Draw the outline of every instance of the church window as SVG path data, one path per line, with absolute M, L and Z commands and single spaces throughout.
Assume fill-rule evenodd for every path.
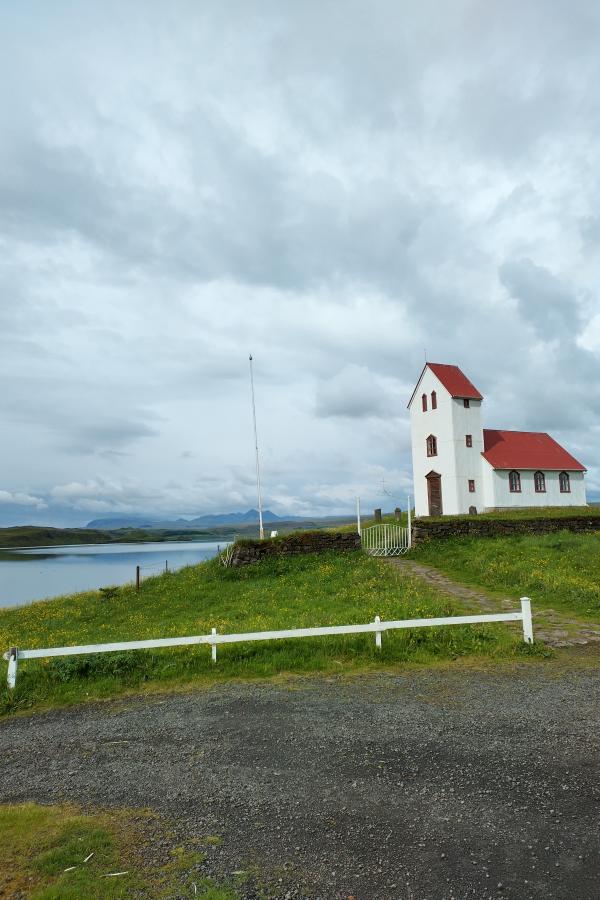
M 520 473 L 514 470 L 509 473 L 509 486 L 510 492 L 518 493 L 521 492 L 521 482 Z
M 438 409 L 437 408 L 437 396 L 435 391 L 432 391 L 431 396 L 431 406 L 432 410 Z
M 463 399 L 463 404 L 464 408 L 469 408 L 470 406 L 470 400 L 466 398 Z
M 473 446 L 472 441 L 472 435 L 468 434 L 465 437 L 466 443 L 466 447 L 470 448 Z
M 424 412 L 427 411 L 427 394 L 423 392 L 422 397 L 422 409 Z
M 475 480 L 471 479 L 468 480 L 469 492 L 474 493 L 475 491 Z
M 427 444 L 427 457 L 437 456 L 437 440 L 435 436 L 431 435 L 427 437 L 426 446 Z
M 563 471 L 564 472 L 560 472 L 559 477 L 560 493 L 570 493 L 570 478 L 568 473 Z
M 538 471 L 534 473 L 534 478 L 535 492 L 539 493 L 543 493 L 546 491 L 545 482 L 545 477 L 543 472 Z

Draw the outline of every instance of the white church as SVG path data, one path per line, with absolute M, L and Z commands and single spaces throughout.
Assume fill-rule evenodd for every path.
M 450 515 L 504 508 L 546 506 L 586 506 L 584 475 L 586 468 L 546 433 L 483 429 L 481 416 L 483 396 L 456 365 L 426 363 L 409 402 L 416 516 Z

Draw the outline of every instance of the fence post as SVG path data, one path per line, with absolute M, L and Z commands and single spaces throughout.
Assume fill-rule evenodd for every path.
M 374 522 L 378 524 L 382 522 L 382 508 L 378 508 L 374 510 Z
M 357 496 L 356 501 L 357 528 L 358 533 L 362 538 L 361 523 L 361 517 L 360 498 Z
M 375 634 L 376 645 L 376 649 L 381 649 L 381 631 L 376 631 Z M 376 625 L 379 625 L 381 620 L 379 615 L 376 615 L 374 620 Z
M 140 565 L 136 565 L 136 590 L 140 590 Z
M 531 602 L 530 598 L 524 597 L 521 600 L 521 607 L 523 619 L 523 636 L 524 642 L 531 644 L 534 642 L 533 633 L 533 628 L 531 610 Z
M 410 549 L 412 545 L 412 534 L 411 511 L 411 500 L 410 495 L 408 495 L 407 516 L 408 543 L 408 548 Z
M 212 646 L 211 655 L 213 664 L 214 663 L 216 663 L 217 659 L 217 646 L 215 642 L 213 642 L 211 646 Z M 217 630 L 214 626 L 212 629 L 212 637 L 216 636 L 217 632 Z
M 10 649 L 8 659 L 7 686 L 11 690 L 15 688 L 17 675 L 18 661 L 18 649 L 14 647 Z

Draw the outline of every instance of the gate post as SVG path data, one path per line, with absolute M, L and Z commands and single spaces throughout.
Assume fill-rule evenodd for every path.
M 410 549 L 412 545 L 412 534 L 411 511 L 411 500 L 410 495 L 408 495 L 407 518 L 408 543 L 408 549 Z
M 374 510 L 374 522 L 377 523 L 381 523 L 382 521 L 382 512 L 381 508 L 378 508 Z

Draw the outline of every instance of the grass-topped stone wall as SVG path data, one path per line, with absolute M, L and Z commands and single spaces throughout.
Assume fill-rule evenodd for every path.
M 242 566 L 254 563 L 268 557 L 320 553 L 331 551 L 346 552 L 360 549 L 361 545 L 360 536 L 355 532 L 344 532 L 308 531 L 265 540 L 245 540 L 239 541 L 234 545 L 230 566 Z
M 415 544 L 428 540 L 440 540 L 457 537 L 494 537 L 524 534 L 542 535 L 566 530 L 577 533 L 600 532 L 600 516 L 595 509 L 593 512 L 551 516 L 546 513 L 538 516 L 513 516 L 507 513 L 504 517 L 497 513 L 493 516 L 481 515 L 414 520 L 412 536 Z

